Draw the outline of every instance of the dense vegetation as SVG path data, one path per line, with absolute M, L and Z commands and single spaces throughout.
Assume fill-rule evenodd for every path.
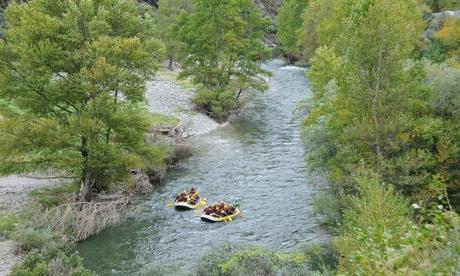
M 330 248 L 311 248 L 299 252 L 283 254 L 262 248 L 240 248 L 229 245 L 211 252 L 198 263 L 195 273 L 199 275 L 299 275 L 314 273 L 349 275 L 411 275 L 428 274 L 453 275 L 459 270 L 460 142 L 460 19 L 453 17 L 442 18 L 439 26 L 426 26 L 437 20 L 429 13 L 460 7 L 456 0 L 285 0 L 276 18 L 278 48 L 289 63 L 300 61 L 308 62 L 312 94 L 302 126 L 308 150 L 306 158 L 310 169 L 323 172 L 327 180 L 327 202 L 320 211 L 336 235 Z M 0 53 L 0 175 L 51 170 L 79 179 L 79 204 L 90 202 L 92 192 L 107 190 L 118 183 L 127 182 L 132 168 L 148 170 L 164 166 L 168 150 L 147 138 L 148 129 L 158 121 L 175 120 L 160 114 L 150 114 L 145 110 L 144 83 L 153 77 L 165 58 L 171 71 L 175 62 L 180 64 L 179 78 L 190 80 L 198 90 L 194 100 L 197 107 L 219 121 L 224 121 L 240 105 L 243 92 L 266 89 L 263 78 L 271 74 L 260 65 L 271 54 L 263 42 L 271 24 L 251 0 L 161 0 L 159 9 L 154 11 L 132 0 L 31 0 L 26 3 L 11 3 L 6 11 L 7 25 L 2 23 Z M 34 192 L 41 206 L 18 216 L 0 217 L 0 232 L 17 241 L 27 256 L 13 271 L 13 275 L 90 275 L 72 249 L 73 243 L 103 229 L 111 219 L 104 213 L 82 208 L 62 213 L 56 207 L 77 187 L 73 184 L 60 189 Z M 92 232 L 82 228 L 90 215 L 100 217 L 104 224 Z M 157 5 L 158 1 L 145 1 Z
M 276 39 L 282 54 L 286 57 L 289 63 L 293 63 L 301 58 L 301 48 L 299 45 L 300 41 L 300 37 L 298 33 L 302 24 L 302 19 L 301 15 L 303 11 L 307 5 L 308 1 L 306 0 L 285 0 L 282 6 L 279 8 L 276 20 L 277 28 L 277 34 Z
M 261 62 L 270 55 L 263 42 L 263 38 L 269 28 L 269 20 L 263 17 L 252 1 L 246 0 L 212 1 L 194 0 L 191 14 L 182 13 L 175 28 L 176 37 L 187 47 L 182 47 L 179 53 L 183 71 L 179 74 L 179 78 L 191 77 L 193 83 L 203 86 L 195 98 L 195 103 L 205 111 L 219 121 L 225 120 L 233 109 L 238 108 L 240 95 L 250 89 L 262 90 L 266 87 L 258 78 L 262 75 L 267 77 L 270 73 L 261 68 Z
M 338 269 L 341 274 L 396 274 L 431 273 L 454 274 L 458 267 L 458 217 L 454 211 L 458 205 L 459 181 L 459 118 L 454 110 L 459 110 L 458 89 L 459 70 L 455 69 L 457 58 L 453 49 L 445 48 L 446 54 L 452 58 L 445 64 L 431 64 L 440 60 L 418 60 L 416 52 L 424 25 L 422 12 L 425 7 L 418 1 L 312 1 L 304 14 L 303 33 L 305 42 L 312 42 L 305 47 L 311 66 L 309 73 L 313 93 L 308 115 L 304 120 L 305 139 L 309 145 L 307 160 L 311 168 L 324 171 L 330 183 L 329 189 L 336 197 L 344 213 L 335 246 L 340 257 Z M 449 26 L 445 25 L 436 36 L 440 39 Z M 446 34 L 444 41 L 455 40 L 455 30 L 452 35 Z
M 149 17 L 140 17 L 138 5 L 131 1 L 102 1 L 86 2 L 64 1 L 45 1 L 35 0 L 23 5 L 11 4 L 7 10 L 9 28 L 0 49 L 1 73 L 1 97 L 16 104 L 23 112 L 4 112 L 0 127 L 1 131 L 0 146 L 2 154 L 0 165 L 1 173 L 19 173 L 52 168 L 73 175 L 78 175 L 82 182 L 80 200 L 87 201 L 90 186 L 97 190 L 103 189 L 113 183 L 127 179 L 130 168 L 144 168 L 161 165 L 165 154 L 159 146 L 145 144 L 144 136 L 150 125 L 142 106 L 145 80 L 151 78 L 164 56 L 164 47 L 158 40 L 152 39 Z

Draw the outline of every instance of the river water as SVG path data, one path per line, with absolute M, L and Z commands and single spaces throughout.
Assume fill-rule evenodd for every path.
M 228 242 L 242 244 L 257 244 L 283 251 L 325 240 L 325 233 L 319 228 L 313 215 L 312 206 L 320 177 L 308 173 L 305 167 L 304 150 L 301 139 L 299 121 L 293 119 L 293 111 L 299 101 L 308 96 L 310 92 L 304 69 L 284 65 L 281 61 L 275 60 L 265 65 L 273 74 L 269 82 L 269 89 L 262 94 L 255 95 L 245 106 L 237 120 L 231 124 L 207 134 L 191 138 L 189 142 L 196 148 L 195 154 L 169 173 L 167 180 L 143 201 L 145 211 L 139 216 L 79 244 L 78 250 L 83 258 L 85 266 L 101 275 L 137 275 L 148 266 L 177 266 L 190 271 L 198 258 L 214 246 Z M 241 216 L 231 223 L 211 224 L 200 221 L 192 211 L 178 212 L 166 206 L 176 193 L 194 185 L 209 202 L 241 200 Z

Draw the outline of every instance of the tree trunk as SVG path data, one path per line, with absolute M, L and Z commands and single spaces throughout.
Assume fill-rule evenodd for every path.
M 106 134 L 106 144 L 109 144 L 110 140 L 110 137 L 112 128 L 110 127 L 109 127 Z M 118 94 L 118 87 L 117 90 L 115 92 L 115 97 L 114 101 L 115 105 L 117 104 Z M 118 81 L 117 83 L 117 88 L 118 86 Z
M 80 202 L 87 202 L 89 199 L 89 192 L 92 180 L 92 175 L 91 170 L 89 164 L 89 154 L 87 146 L 87 141 L 86 137 L 82 137 L 81 141 L 82 145 L 81 146 L 81 150 L 80 150 L 83 158 L 82 175 L 79 199 Z
M 377 66 L 376 75 L 376 79 L 374 95 L 372 103 L 372 113 L 374 124 L 375 130 L 374 137 L 375 135 L 376 152 L 378 159 L 379 164 L 383 156 L 381 147 L 380 118 L 379 109 L 380 105 L 381 83 L 381 71 L 383 55 L 382 51 L 380 51 L 379 58 Z
M 168 70 L 173 71 L 173 57 L 169 57 L 169 59 Z
M 243 90 L 244 89 L 240 88 L 237 94 L 237 99 L 239 99 L 243 91 Z

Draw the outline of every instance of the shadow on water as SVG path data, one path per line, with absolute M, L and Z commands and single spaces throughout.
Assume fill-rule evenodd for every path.
M 256 96 L 248 102 L 238 118 L 230 125 L 207 134 L 192 138 L 190 142 L 197 148 L 196 153 L 170 172 L 166 180 L 142 203 L 146 211 L 137 217 L 79 244 L 78 249 L 87 267 L 94 270 L 100 275 L 130 275 L 138 273 L 145 267 L 154 265 L 167 266 L 178 266 L 190 271 L 198 258 L 213 246 L 228 242 L 265 245 L 280 250 L 286 250 L 324 241 L 327 237 L 317 224 L 313 216 L 312 206 L 314 197 L 317 192 L 314 184 L 321 181 L 320 177 L 307 173 L 304 161 L 304 152 L 298 122 L 292 120 L 292 113 L 298 102 L 310 93 L 303 69 L 292 67 L 284 67 L 280 61 L 273 61 L 266 65 L 273 74 L 267 91 Z M 196 187 L 209 202 L 241 200 L 242 216 L 232 222 L 224 224 L 209 224 L 202 222 L 191 212 L 178 212 L 165 207 L 178 192 L 192 186 Z

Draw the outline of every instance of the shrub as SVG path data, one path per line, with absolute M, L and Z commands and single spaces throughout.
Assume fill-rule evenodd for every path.
M 228 90 L 222 89 L 210 90 L 206 89 L 197 93 L 195 97 L 194 96 L 193 101 L 197 106 L 198 108 L 206 112 L 210 116 L 220 122 L 226 120 L 231 113 L 233 111 L 238 108 L 240 104 L 237 98 L 233 92 Z
M 341 219 L 340 206 L 338 201 L 336 197 L 332 195 L 326 194 L 328 195 L 324 195 L 316 197 L 314 201 L 314 212 L 319 216 L 319 220 L 320 224 L 332 230 L 339 225 Z
M 23 261 L 14 267 L 11 274 L 13 276 L 41 276 L 45 275 L 60 276 L 90 276 L 94 274 L 83 267 L 81 259 L 77 254 L 66 255 L 61 252 L 53 255 L 49 255 L 40 250 L 33 250 L 25 257 Z
M 35 229 L 29 228 L 24 228 L 26 229 L 21 229 L 16 232 L 13 237 L 18 243 L 21 249 L 25 251 L 31 251 L 34 249 L 40 249 L 44 247 L 52 238 L 50 233 L 46 231 L 40 231 Z
M 322 275 L 328 274 L 328 269 L 323 269 L 325 266 L 325 256 L 331 252 L 324 249 L 318 249 L 321 247 L 309 248 L 298 252 L 286 253 L 280 253 L 266 248 L 254 246 L 248 247 L 232 244 L 226 244 L 210 250 L 208 254 L 202 257 L 198 262 L 195 273 L 199 276 L 227 276 L 252 275 L 256 276 L 261 275 L 287 275 L 313 275 L 321 273 L 312 269 L 321 270 Z
M 357 181 L 359 195 L 350 197 L 350 204 L 344 214 L 344 223 L 341 235 L 335 241 L 336 249 L 340 255 L 338 271 L 340 275 L 453 275 L 458 269 L 458 253 L 459 238 L 457 230 L 459 221 L 455 213 L 447 212 L 440 214 L 432 224 L 419 225 L 412 222 L 407 202 L 400 196 L 395 194 L 391 186 L 381 185 L 376 178 L 362 178 Z
M 18 276 L 66 275 L 83 276 L 94 275 L 90 271 L 85 269 L 82 264 L 81 260 L 74 250 L 74 244 L 66 233 L 61 229 L 55 229 L 56 222 L 53 217 L 43 205 L 36 204 L 25 209 L 18 215 L 17 219 L 18 223 L 10 237 L 16 241 L 21 249 L 26 253 L 22 261 L 13 268 L 11 275 Z M 65 219 L 62 215 L 60 219 Z

